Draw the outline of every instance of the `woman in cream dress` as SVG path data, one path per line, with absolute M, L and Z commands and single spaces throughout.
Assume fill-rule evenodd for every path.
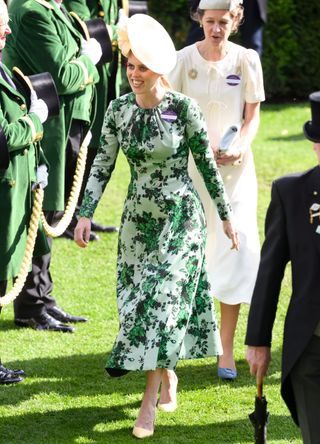
M 205 39 L 178 52 L 178 61 L 176 67 L 168 76 L 173 88 L 197 100 L 207 122 L 209 138 L 234 212 L 235 221 L 240 237 L 240 251 L 231 251 L 227 247 L 215 208 L 196 169 L 192 157 L 189 163 L 190 174 L 199 193 L 205 209 L 208 231 L 206 255 L 208 264 L 209 276 L 214 295 L 220 301 L 221 315 L 221 337 L 223 348 L 223 355 L 219 359 L 218 375 L 224 379 L 234 379 L 237 375 L 233 352 L 234 336 L 241 303 L 250 303 L 258 266 L 260 249 L 256 216 L 257 194 L 257 184 L 253 156 L 250 146 L 259 126 L 260 102 L 264 100 L 263 76 L 259 56 L 254 50 L 244 48 L 229 41 L 230 34 L 236 31 L 243 15 L 241 0 L 201 0 L 197 14 L 198 19 L 204 31 Z M 222 137 L 231 126 L 237 126 L 239 130 L 229 149 L 225 152 L 219 150 L 219 145 Z

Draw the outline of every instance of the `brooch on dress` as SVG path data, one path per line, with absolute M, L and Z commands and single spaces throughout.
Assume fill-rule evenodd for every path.
M 193 80 L 197 78 L 198 73 L 196 69 L 194 68 L 193 68 L 189 70 L 188 73 L 189 78 Z
M 319 222 L 320 220 L 320 204 L 318 203 L 313 203 L 310 208 L 309 211 L 309 215 L 310 223 L 311 225 L 314 221 L 314 218 L 319 217 Z M 318 229 L 317 232 L 318 234 Z

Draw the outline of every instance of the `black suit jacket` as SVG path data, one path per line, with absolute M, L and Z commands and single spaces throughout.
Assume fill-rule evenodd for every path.
M 259 4 L 260 15 L 261 19 L 265 22 L 267 21 L 267 0 L 257 0 L 258 6 Z
M 245 18 L 249 11 L 251 12 L 250 16 L 253 14 L 259 14 L 260 18 L 263 22 L 267 22 L 267 1 L 269 0 L 243 0 L 244 12 Z
M 309 342 L 320 318 L 320 235 L 315 231 L 320 224 L 319 216 L 311 224 L 309 218 L 309 209 L 313 203 L 320 203 L 320 167 L 318 166 L 303 173 L 282 177 L 274 182 L 272 188 L 272 197 L 267 213 L 265 227 L 265 241 L 262 248 L 260 264 L 249 314 L 246 341 L 246 345 L 257 346 L 271 346 L 272 331 L 282 280 L 286 265 L 290 260 L 292 267 L 292 293 L 285 321 L 282 358 L 282 378 L 281 393 L 296 423 L 297 416 L 293 393 L 289 377 L 290 372 Z

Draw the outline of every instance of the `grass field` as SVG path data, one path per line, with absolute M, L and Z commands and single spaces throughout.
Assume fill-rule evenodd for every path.
M 0 444 L 53 444 L 130 443 L 136 441 L 130 436 L 144 386 L 144 374 L 132 373 L 120 379 L 111 379 L 105 374 L 104 366 L 118 327 L 115 292 L 115 278 L 117 234 L 102 234 L 100 242 L 93 243 L 85 250 L 81 250 L 71 241 L 60 239 L 54 240 L 52 268 L 54 283 L 54 294 L 60 306 L 69 312 L 88 316 L 90 322 L 77 326 L 74 334 L 43 332 L 15 328 L 11 305 L 2 312 L 0 327 L 1 355 L 6 366 L 24 368 L 28 376 L 23 383 L 13 386 L 0 386 Z M 234 383 L 221 382 L 217 379 L 215 358 L 180 362 L 177 369 L 179 380 L 179 409 L 173 414 L 158 412 L 155 435 L 148 441 L 161 444 L 207 443 L 214 444 L 253 443 L 253 430 L 247 415 L 252 411 L 255 393 L 255 381 L 249 374 L 247 365 L 244 359 L 245 349 L 243 345 L 248 307 L 243 307 L 237 331 L 236 356 L 239 376 Z M 253 147 L 259 185 L 259 202 L 258 219 L 262 241 L 264 218 L 270 195 L 270 186 L 273 179 L 288 172 L 300 171 L 315 165 L 315 159 L 311 144 L 302 137 L 302 124 L 310 117 L 309 107 L 302 104 L 268 105 L 263 106 L 260 130 Z M 282 294 L 274 329 L 272 366 L 265 381 L 265 393 L 269 402 L 270 420 L 268 430 L 268 443 L 301 443 L 299 431 L 292 421 L 279 393 L 281 347 L 283 323 L 290 292 L 290 277 L 288 269 L 282 288 Z M 122 204 L 125 197 L 129 171 L 124 157 L 120 156 L 112 179 L 96 213 L 95 219 L 106 224 L 119 224 Z

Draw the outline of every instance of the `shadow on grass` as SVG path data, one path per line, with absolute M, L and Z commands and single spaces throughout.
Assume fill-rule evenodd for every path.
M 141 372 L 133 372 L 121 378 L 109 378 L 103 367 L 106 361 L 106 353 L 49 358 L 40 358 L 27 360 L 18 364 L 27 371 L 28 376 L 25 383 L 9 387 L 1 387 L 0 396 L 1 405 L 11 408 L 19 408 L 25 402 L 31 402 L 30 412 L 16 413 L 0 418 L 0 442 L 8 444 L 60 444 L 79 443 L 105 443 L 109 444 L 135 442 L 131 436 L 131 430 L 139 405 L 139 401 L 128 400 L 128 396 L 144 392 L 145 374 Z M 160 413 L 158 417 L 156 435 L 149 441 L 161 444 L 209 443 L 213 444 L 253 443 L 253 429 L 248 418 L 251 408 L 243 412 L 243 419 L 229 421 L 215 422 L 214 412 L 210 424 L 203 425 L 200 417 L 198 422 L 190 424 L 184 415 L 167 415 Z M 239 376 L 236 381 L 230 383 L 219 381 L 216 374 L 216 362 L 212 358 L 212 362 L 181 361 L 177 370 L 179 381 L 179 388 L 191 401 L 195 390 L 205 390 L 211 386 L 228 385 L 230 389 L 230 402 L 234 403 L 236 398 L 236 390 L 252 386 L 252 410 L 255 392 L 253 379 L 249 374 L 247 363 L 243 360 L 237 360 Z M 281 439 L 288 442 L 299 437 L 299 433 L 288 416 L 282 415 L 271 415 L 268 433 L 270 439 Z M 87 397 L 89 403 L 95 403 L 100 395 L 99 405 L 106 401 L 106 397 L 117 393 L 125 397 L 113 405 L 98 406 L 75 408 L 74 403 L 83 404 L 83 399 Z M 279 384 L 279 370 L 277 364 L 270 372 L 271 378 L 266 378 L 265 389 L 268 398 L 268 386 Z M 278 364 L 280 357 L 280 350 L 273 352 L 273 362 Z M 17 363 L 11 362 L 7 364 L 15 368 Z
M 306 140 L 306 144 L 307 142 L 305 136 L 301 133 L 298 134 L 292 135 L 284 135 L 275 137 L 271 137 L 267 138 L 267 140 L 272 141 L 288 142 L 293 141 L 299 141 Z
M 39 394 L 48 394 L 53 393 L 63 396 L 68 395 L 76 397 L 82 396 L 109 395 L 116 393 L 125 395 L 143 393 L 145 384 L 145 372 L 131 372 L 119 378 L 112 378 L 108 376 L 104 368 L 106 361 L 106 354 L 100 353 L 98 354 L 86 354 L 56 357 L 52 358 L 39 358 L 16 362 L 5 362 L 5 365 L 11 368 L 23 368 L 27 375 L 26 381 L 16 385 L 4 388 L 0 393 L 0 401 L 2 405 L 14 406 Z M 187 361 L 180 361 L 176 372 L 179 378 L 179 391 L 190 392 L 208 388 L 212 386 L 227 385 L 230 389 L 230 396 L 233 390 L 237 390 L 242 387 L 252 387 L 252 393 L 255 393 L 254 378 L 250 376 L 247 363 L 243 360 L 237 360 L 238 378 L 234 381 L 220 381 L 217 376 L 217 365 L 214 359 L 211 364 L 203 360 L 203 362 Z M 280 350 L 273 352 L 273 365 L 264 383 L 267 394 L 268 386 L 280 384 L 279 369 Z
M 6 332 L 10 330 L 18 330 L 19 327 L 15 326 L 13 320 L 3 320 L 1 317 L 0 320 L 0 331 L 2 331 Z
M 109 408 L 95 407 L 72 408 L 63 410 L 52 410 L 46 413 L 29 413 L 12 417 L 0 418 L 0 439 L 7 444 L 68 444 L 76 442 L 95 443 L 106 443 L 110 444 L 136 442 L 131 433 L 134 420 L 128 413 L 128 409 L 136 408 L 136 404 L 130 403 Z M 184 424 L 174 422 L 174 415 L 171 415 L 173 425 L 161 424 L 163 416 L 158 418 L 155 434 L 148 442 L 165 443 L 169 444 L 200 443 L 221 444 L 252 443 L 254 434 L 253 428 L 247 417 L 239 420 L 214 422 L 205 425 L 199 424 L 188 424 L 187 417 Z M 281 440 L 288 442 L 300 438 L 299 430 L 292 422 L 289 417 L 281 415 L 272 415 L 268 427 L 268 440 Z M 127 421 L 128 426 L 123 427 L 123 421 Z M 122 424 L 118 424 L 121 420 Z

